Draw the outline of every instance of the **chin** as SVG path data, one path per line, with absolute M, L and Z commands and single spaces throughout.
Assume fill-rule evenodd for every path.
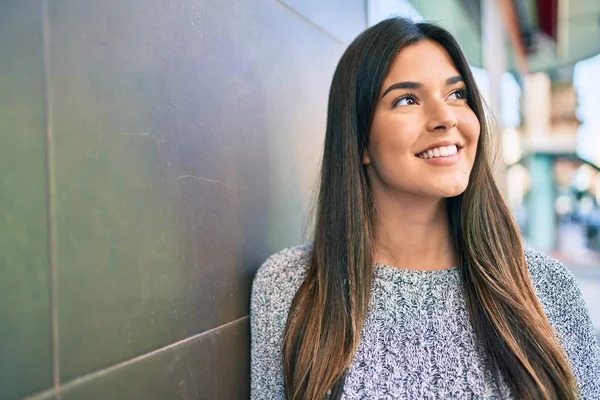
M 454 185 L 436 188 L 436 197 L 446 198 L 453 197 L 457 196 L 463 193 L 467 188 L 468 182 L 458 182 Z
M 464 190 L 456 191 L 451 193 L 447 193 L 441 196 L 443 198 L 450 198 L 458 196 L 465 192 L 466 188 L 466 186 Z

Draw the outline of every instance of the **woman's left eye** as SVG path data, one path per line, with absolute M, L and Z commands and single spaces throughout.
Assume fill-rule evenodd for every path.
M 466 92 L 464 89 L 460 89 L 453 92 L 449 95 L 449 98 L 453 99 L 462 100 L 466 99 Z

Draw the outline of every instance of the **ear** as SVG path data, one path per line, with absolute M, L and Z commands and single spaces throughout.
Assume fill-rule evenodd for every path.
M 368 151 L 369 150 L 365 148 L 364 152 L 363 153 L 362 162 L 365 166 L 370 164 L 371 163 L 370 156 Z

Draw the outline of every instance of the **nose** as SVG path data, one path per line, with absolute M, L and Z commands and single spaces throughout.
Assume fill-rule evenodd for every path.
M 434 104 L 430 104 L 428 111 L 428 121 L 426 127 L 428 131 L 432 131 L 440 130 L 447 131 L 453 128 L 458 124 L 458 120 L 455 114 L 451 109 L 451 107 L 444 102 L 440 101 Z

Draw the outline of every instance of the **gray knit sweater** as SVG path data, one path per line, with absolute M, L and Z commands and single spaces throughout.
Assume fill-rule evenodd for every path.
M 434 271 L 414 271 L 376 264 L 371 298 L 357 351 L 349 368 L 342 395 L 342 399 L 496 399 L 500 391 L 505 398 L 512 398 L 504 381 L 499 389 L 495 384 L 478 345 L 470 323 L 461 290 L 460 267 Z M 250 319 L 251 323 L 251 399 L 285 400 L 281 356 L 282 336 L 291 301 L 304 278 L 308 262 L 309 248 L 299 246 L 284 250 L 272 256 L 259 268 L 252 286 Z M 600 351 L 586 305 L 573 276 L 562 264 L 548 256 L 527 248 L 525 253 L 533 286 L 546 314 L 559 337 L 572 367 L 584 399 L 600 399 Z

